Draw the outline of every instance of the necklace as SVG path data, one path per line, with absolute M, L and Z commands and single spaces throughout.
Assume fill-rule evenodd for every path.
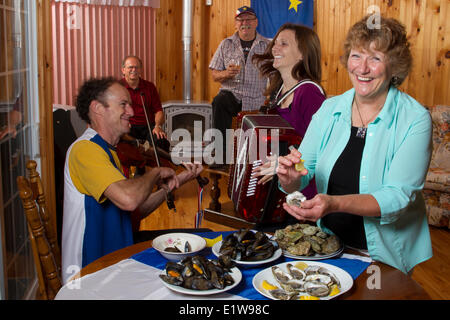
M 364 139 L 367 131 L 367 126 L 364 122 L 363 120 L 360 112 L 358 103 L 356 98 L 354 98 L 354 100 L 358 114 L 362 124 L 362 127 L 358 127 L 357 130 L 356 137 Z M 378 114 L 381 108 L 379 106 L 376 111 L 369 119 L 370 120 L 377 114 Z
M 358 104 L 356 100 L 356 98 L 354 98 L 355 103 L 356 107 L 357 110 L 362 124 L 362 127 L 358 127 L 357 130 L 356 137 L 363 139 L 364 139 L 367 131 L 366 125 L 365 125 L 360 112 Z

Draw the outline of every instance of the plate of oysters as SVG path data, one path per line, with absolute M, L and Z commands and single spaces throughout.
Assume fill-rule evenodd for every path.
M 256 266 L 274 261 L 282 255 L 282 251 L 278 246 L 277 242 L 271 240 L 264 232 L 247 229 L 241 229 L 224 238 L 224 240 L 218 242 L 213 245 L 212 250 L 213 254 L 221 258 L 219 259 L 230 260 L 238 265 L 247 266 Z
M 272 240 L 276 241 L 278 245 L 282 250 L 284 256 L 294 259 L 305 260 L 320 260 L 335 257 L 341 254 L 345 248 L 342 243 L 336 235 L 331 235 L 322 231 L 319 227 L 308 224 L 296 223 L 298 224 L 290 225 L 283 229 L 276 230 Z
M 294 261 L 292 262 L 287 262 L 266 268 L 255 275 L 253 279 L 253 286 L 262 295 L 274 300 L 327 300 L 332 299 L 348 291 L 353 285 L 353 279 L 346 271 L 338 267 L 328 264 L 315 261 Z
M 298 223 L 276 231 L 272 239 L 276 241 L 283 252 L 284 256 L 294 259 L 309 260 L 319 260 L 331 258 L 339 255 L 344 251 L 344 246 L 340 239 L 334 235 L 331 235 L 321 230 L 319 227 L 308 224 Z M 286 196 L 286 201 L 289 205 L 301 207 L 302 203 L 306 198 L 301 192 L 296 191 Z
M 186 257 L 186 258 L 178 262 L 172 261 L 168 261 L 164 269 L 159 276 L 165 286 L 171 290 L 179 293 L 191 295 L 211 295 L 221 293 L 229 290 L 237 286 L 242 279 L 242 272 L 231 264 L 227 264 L 221 259 L 216 260 L 212 259 L 208 259 L 200 255 Z

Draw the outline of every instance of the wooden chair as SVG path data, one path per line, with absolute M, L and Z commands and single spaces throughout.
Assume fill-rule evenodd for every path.
M 27 162 L 27 167 L 29 174 L 29 179 L 22 176 L 17 177 L 17 181 L 19 193 L 27 220 L 29 235 L 39 283 L 39 296 L 43 299 L 54 299 L 62 285 L 61 276 L 61 256 L 57 240 L 56 233 L 51 223 L 46 204 L 42 183 L 39 175 L 36 170 L 36 162 L 32 160 Z

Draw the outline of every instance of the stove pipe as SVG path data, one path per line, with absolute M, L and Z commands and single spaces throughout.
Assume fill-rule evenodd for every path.
M 183 27 L 182 31 L 183 53 L 183 99 L 188 103 L 191 99 L 191 72 L 192 40 L 192 28 L 193 6 L 193 0 L 183 0 Z

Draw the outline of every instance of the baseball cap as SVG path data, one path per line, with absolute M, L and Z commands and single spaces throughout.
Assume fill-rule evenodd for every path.
M 238 8 L 236 12 L 235 17 L 237 17 L 242 14 L 244 13 L 248 13 L 254 15 L 256 18 L 256 14 L 253 8 L 247 6 L 243 6 L 243 7 Z

